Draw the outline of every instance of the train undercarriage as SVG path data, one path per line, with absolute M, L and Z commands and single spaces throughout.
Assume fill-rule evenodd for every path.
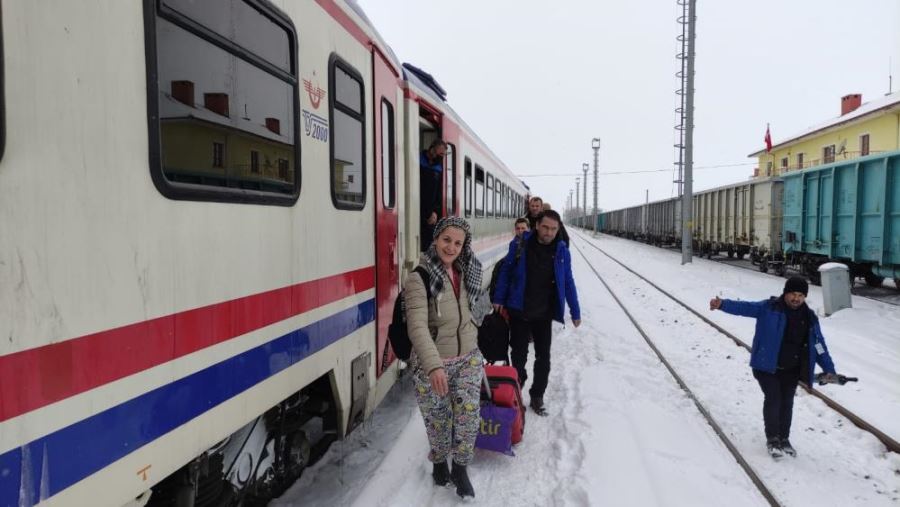
M 264 506 L 272 499 L 279 496 L 300 477 L 304 469 L 318 460 L 338 437 L 337 407 L 328 375 L 324 375 L 307 387 L 279 403 L 153 487 L 148 506 L 201 507 L 224 506 Z

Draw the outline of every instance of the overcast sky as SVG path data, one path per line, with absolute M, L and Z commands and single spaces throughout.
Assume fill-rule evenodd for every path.
M 514 172 L 557 209 L 562 209 L 584 162 L 592 162 L 591 138 L 602 138 L 598 206 L 613 209 L 643 202 L 647 188 L 652 200 L 673 196 L 674 134 L 679 44 L 674 40 L 681 30 L 675 19 L 681 13 L 675 0 L 631 1 L 590 0 L 547 2 L 512 0 L 419 0 L 413 1 L 357 0 L 401 61 L 412 63 L 430 72 L 448 92 L 448 102 Z M 697 1 L 694 189 L 703 189 L 747 179 L 756 163 L 746 155 L 764 147 L 763 140 L 768 121 L 774 142 L 839 115 L 841 95 L 861 92 L 864 103 L 888 93 L 888 75 L 893 73 L 893 91 L 900 90 L 900 0 L 805 0 Z M 593 202 L 593 175 L 587 201 Z M 602 173 L 662 170 L 635 174 Z

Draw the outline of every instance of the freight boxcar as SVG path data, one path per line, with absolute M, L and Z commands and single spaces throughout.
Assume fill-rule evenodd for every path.
M 748 254 L 753 262 L 759 265 L 761 271 L 766 272 L 771 265 L 778 274 L 783 274 L 783 265 L 781 251 L 781 225 L 783 202 L 783 182 L 777 178 L 753 181 L 748 181 L 707 190 L 696 193 L 693 199 L 694 227 L 694 248 L 700 254 L 709 257 L 725 252 L 730 259 L 736 255 L 739 259 Z
M 790 174 L 784 175 L 784 228 L 783 247 L 787 260 L 798 267 L 815 283 L 821 282 L 817 268 L 823 263 L 833 259 L 848 264 L 852 277 L 863 276 L 869 285 L 880 286 L 885 277 L 893 277 L 900 287 L 900 150 L 821 166 Z
M 681 198 L 671 198 L 666 200 L 645 204 L 646 242 L 659 246 L 672 244 L 680 245 L 681 241 Z

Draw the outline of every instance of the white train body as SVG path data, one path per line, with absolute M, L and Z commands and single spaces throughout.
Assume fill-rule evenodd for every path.
M 474 217 L 478 249 L 487 267 L 502 254 L 512 232 L 512 217 L 521 213 L 525 187 L 432 90 L 410 78 L 355 5 L 332 0 L 191 2 L 187 0 L 101 1 L 18 1 L 2 3 L 3 152 L 0 161 L 0 505 L 120 505 L 145 501 L 156 484 L 215 454 L 231 464 L 232 474 L 222 478 L 238 489 L 270 466 L 259 461 L 267 438 L 258 431 L 298 413 L 321 415 L 323 432 L 339 439 L 373 411 L 398 376 L 397 362 L 384 349 L 391 308 L 403 273 L 415 264 L 418 253 L 418 160 L 421 143 L 440 133 L 453 147 L 452 188 L 463 190 L 465 158 L 503 184 L 501 214 Z M 363 144 L 356 164 L 331 154 L 356 138 Z M 464 214 L 465 190 L 444 199 L 449 213 Z M 353 102 L 360 97 L 355 120 L 334 101 Z M 383 187 L 395 186 L 393 207 L 384 207 Z M 393 158 L 394 173 L 384 177 L 381 161 Z M 393 108 L 393 123 L 383 119 L 382 100 Z M 314 398 L 327 408 L 295 408 Z M 342 88 L 336 90 L 332 73 L 340 71 Z

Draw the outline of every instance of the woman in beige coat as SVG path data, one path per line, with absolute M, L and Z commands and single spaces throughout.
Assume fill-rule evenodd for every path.
M 468 223 L 460 217 L 446 217 L 436 224 L 433 242 L 420 259 L 420 264 L 429 274 L 429 291 L 425 287 L 423 279 L 416 271 L 409 276 L 404 292 L 408 332 L 416 356 L 414 374 L 417 401 L 424 419 L 431 449 L 428 457 L 433 464 L 433 477 L 436 485 L 447 486 L 452 481 L 459 497 L 475 497 L 466 469 L 472 458 L 480 424 L 480 391 L 483 373 L 483 358 L 477 346 L 477 329 L 473 319 L 473 308 L 479 319 L 480 298 L 485 297 L 481 285 L 481 266 L 471 249 L 471 236 Z M 453 464 L 452 471 L 448 469 L 447 458 L 452 456 Z

